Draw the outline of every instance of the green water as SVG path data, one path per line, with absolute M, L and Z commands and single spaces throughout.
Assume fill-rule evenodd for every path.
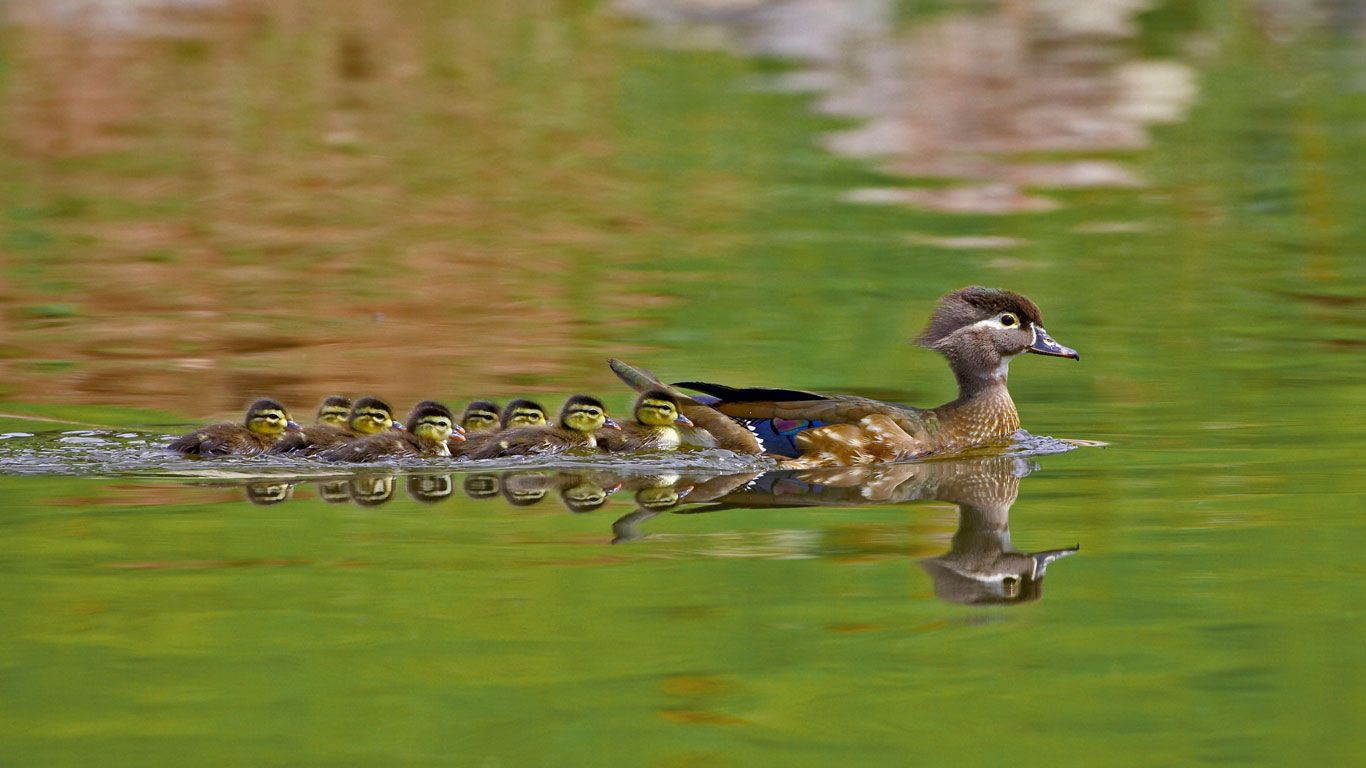
M 1351 27 L 1283 29 L 1242 4 L 1167 3 L 1138 18 L 1132 56 L 1177 56 L 1195 71 L 1199 96 L 1179 121 L 1152 129 L 1150 147 L 1102 152 L 1147 180 L 1142 188 L 1043 190 L 1063 205 L 1049 213 L 959 214 L 842 202 L 850 189 L 946 183 L 897 177 L 817 148 L 818 135 L 856 123 L 813 115 L 812 98 L 751 87 L 787 65 L 712 51 L 656 48 L 645 27 L 596 4 L 462 6 L 355 4 L 368 15 L 335 22 L 315 7 L 214 18 L 222 37 L 161 42 L 137 54 L 138 110 L 91 139 L 64 121 L 72 151 L 45 148 L 33 90 L 99 68 L 47 69 L 33 57 L 50 29 L 7 26 L 0 67 L 6 97 L 3 203 L 5 433 L 38 433 L 0 440 L 0 762 L 9 765 L 585 765 L 1004 764 L 1033 759 L 1053 765 L 1342 764 L 1365 749 L 1365 567 L 1366 280 L 1360 39 Z M 25 419 L 28 415 L 170 434 L 192 420 L 232 414 L 262 387 L 306 411 L 330 390 L 375 390 L 397 401 L 598 391 L 618 412 L 631 401 L 600 360 L 611 353 L 678 378 L 853 392 L 930 406 L 952 398 L 952 378 L 934 354 L 905 345 L 942 292 L 973 283 L 1011 287 L 1039 303 L 1052 335 L 1082 360 L 1018 359 L 1010 385 L 1028 431 L 1109 444 L 1057 454 L 937 463 L 889 486 L 886 476 L 787 478 L 782 497 L 698 470 L 656 483 L 695 486 L 677 507 L 635 517 L 640 474 L 496 474 L 499 494 L 473 498 L 488 473 L 365 475 L 256 463 L 108 462 L 109 442 L 49 444 L 76 426 Z M 968 605 L 936 562 L 981 575 L 990 554 L 1072 548 L 1022 600 Z M 395 80 L 314 90 L 339 37 L 369 31 Z M 1014 237 L 1014 249 L 942 249 L 910 235 Z M 560 491 L 623 484 L 598 510 L 572 514 Z M 903 2 L 899 24 L 911 30 L 946 11 Z M 209 324 L 178 312 L 211 303 L 221 315 Z M 239 340 L 263 334 L 286 346 L 261 352 Z

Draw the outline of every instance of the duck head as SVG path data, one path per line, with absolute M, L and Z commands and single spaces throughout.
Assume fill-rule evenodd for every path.
M 673 394 L 661 389 L 651 389 L 643 393 L 635 403 L 633 410 L 636 420 L 643 425 L 659 427 L 669 427 L 677 424 L 693 426 L 691 420 L 680 412 L 678 400 Z
M 619 425 L 608 417 L 605 406 L 598 399 L 585 395 L 576 395 L 567 400 L 562 409 L 560 415 L 561 426 L 565 428 L 590 433 L 604 427 L 615 429 L 620 429 Z
M 336 426 L 345 426 L 352 406 L 352 401 L 349 397 L 334 395 L 324 399 L 318 409 L 316 417 L 316 424 L 330 424 Z
M 512 401 L 504 408 L 501 416 L 500 427 L 504 429 L 521 426 L 537 426 L 546 424 L 548 420 L 546 410 L 538 403 L 525 399 L 517 399 Z
M 916 339 L 920 345 L 939 352 L 947 358 L 959 381 L 960 389 L 976 390 L 986 382 L 1004 381 L 1010 361 L 1021 354 L 1030 353 L 1079 359 L 1077 352 L 1054 341 L 1044 328 L 1039 308 L 1027 297 L 1008 291 L 972 286 L 946 295 L 941 300 L 925 329 Z
M 393 419 L 393 410 L 386 402 L 374 397 L 362 397 L 353 404 L 347 420 L 351 430 L 361 434 L 377 434 L 389 429 L 403 429 L 402 425 Z
M 274 399 L 264 398 L 251 403 L 247 411 L 244 423 L 247 429 L 256 434 L 267 437 L 275 437 L 287 430 L 298 430 L 302 428 L 290 418 L 288 413 L 283 405 Z
M 495 403 L 485 400 L 477 400 L 468 404 L 461 417 L 461 424 L 467 432 L 473 432 L 493 430 L 499 427 L 500 409 Z
M 405 427 L 408 432 L 419 437 L 425 437 L 440 443 L 444 443 L 453 437 L 462 442 L 464 437 L 455 432 L 455 420 L 451 411 L 444 404 L 429 400 L 417 404 L 410 413 Z

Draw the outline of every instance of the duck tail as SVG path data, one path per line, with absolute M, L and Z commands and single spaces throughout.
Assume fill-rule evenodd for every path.
M 633 389 L 639 392 L 657 388 L 669 390 L 653 373 L 645 369 L 633 366 L 623 361 L 610 357 L 607 362 L 615 374 L 625 383 Z

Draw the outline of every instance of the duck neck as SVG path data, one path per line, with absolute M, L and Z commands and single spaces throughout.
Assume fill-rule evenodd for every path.
M 1018 413 L 1007 388 L 1007 380 L 1009 360 L 1007 358 L 995 369 L 987 372 L 971 371 L 954 365 L 959 390 L 958 399 L 934 409 L 942 423 L 955 432 L 964 432 L 963 436 L 974 443 L 1008 435 L 1020 428 Z

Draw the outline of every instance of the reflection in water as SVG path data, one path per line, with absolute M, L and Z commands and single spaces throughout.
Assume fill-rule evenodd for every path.
M 1040 599 L 1045 571 L 1054 560 L 1078 552 L 1078 545 L 1036 552 L 1020 552 L 1010 539 L 1009 512 L 1017 497 L 1020 480 L 1036 468 L 1029 460 L 1002 456 L 968 460 L 704 476 L 684 473 L 624 474 L 604 470 L 578 471 L 539 470 L 464 475 L 460 482 L 468 498 L 485 501 L 501 496 L 511 507 L 531 507 L 554 495 L 570 513 L 588 513 L 605 507 L 617 491 L 629 493 L 635 508 L 611 523 L 613 545 L 649 539 L 645 526 L 661 514 L 717 513 L 730 510 L 812 507 L 878 506 L 920 501 L 943 501 L 958 506 L 958 523 L 948 552 L 916 561 L 932 579 L 936 596 L 948 602 L 971 605 L 1028 602 Z M 774 545 L 783 557 L 823 557 L 850 553 L 873 555 L 908 554 L 906 548 L 887 549 L 886 542 L 834 540 L 817 531 L 773 531 Z M 397 478 L 393 475 L 365 475 L 342 481 L 318 481 L 318 497 L 329 504 L 347 500 L 361 506 L 376 507 L 394 499 Z M 452 498 L 457 480 L 447 473 L 419 473 L 405 476 L 404 485 L 410 497 L 426 505 Z M 275 504 L 292 498 L 295 481 L 246 483 L 246 497 L 254 504 Z M 677 541 L 688 534 L 658 535 L 659 540 Z

